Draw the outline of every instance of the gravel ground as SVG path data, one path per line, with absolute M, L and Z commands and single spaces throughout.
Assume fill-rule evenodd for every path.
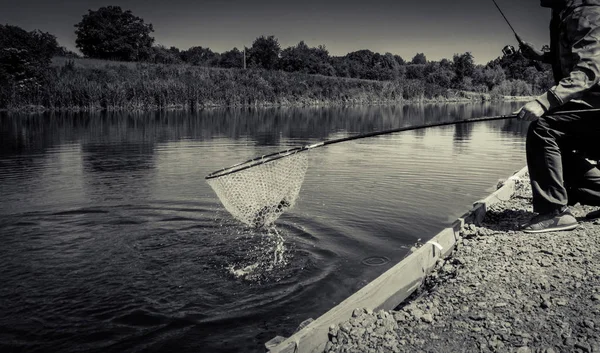
M 440 261 L 419 291 L 393 311 L 374 312 L 356 308 L 352 319 L 330 328 L 330 338 L 325 352 L 539 352 L 600 352 L 600 246 L 597 241 L 600 231 L 600 221 L 585 221 L 585 214 L 595 208 L 577 205 L 571 209 L 580 221 L 580 227 L 572 231 L 532 235 L 518 231 L 518 226 L 532 217 L 531 192 L 528 181 L 518 181 L 515 195 L 512 199 L 491 207 L 480 227 L 469 224 L 462 228 L 460 240 L 450 258 Z

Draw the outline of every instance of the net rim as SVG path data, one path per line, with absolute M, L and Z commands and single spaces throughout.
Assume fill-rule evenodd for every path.
M 260 165 L 280 159 L 308 149 L 308 146 L 298 147 L 265 155 L 248 160 L 216 171 L 211 173 L 204 178 L 207 180 L 213 179 L 221 177 L 244 170 Z

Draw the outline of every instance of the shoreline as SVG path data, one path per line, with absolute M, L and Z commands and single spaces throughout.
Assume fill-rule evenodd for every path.
M 466 103 L 491 102 L 526 102 L 535 98 L 534 96 L 505 96 L 500 99 L 491 99 L 488 94 L 473 93 L 472 98 L 462 97 L 445 98 L 447 97 L 412 99 L 408 99 L 384 101 L 366 101 L 360 100 L 338 101 L 328 101 L 318 100 L 299 102 L 285 102 L 273 103 L 269 102 L 252 104 L 220 104 L 214 103 L 198 104 L 194 106 L 186 105 L 153 106 L 143 107 L 110 107 L 106 108 L 96 107 L 72 107 L 61 109 L 52 109 L 41 106 L 25 106 L 17 108 L 0 109 L 0 113 L 72 113 L 87 112 L 91 113 L 100 112 L 143 112 L 166 111 L 194 111 L 207 109 L 230 108 L 281 108 L 347 106 L 382 106 L 406 104 L 443 104 Z
M 585 214 L 598 208 L 577 205 L 571 208 L 581 224 L 573 231 L 536 234 L 525 234 L 517 228 L 532 216 L 531 191 L 527 175 L 515 180 L 515 193 L 508 199 L 490 206 L 480 224 L 464 224 L 450 256 L 439 262 L 417 291 L 393 310 L 374 311 L 357 308 L 350 319 L 330 327 L 325 352 L 411 352 L 416 351 L 439 352 L 538 352 L 542 353 L 565 352 L 600 352 L 600 254 L 600 246 L 595 239 L 600 236 L 599 221 L 585 221 Z

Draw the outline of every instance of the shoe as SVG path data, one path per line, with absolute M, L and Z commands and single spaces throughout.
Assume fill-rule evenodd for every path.
M 600 210 L 595 210 L 597 211 L 593 211 L 586 214 L 586 219 L 589 220 L 594 220 L 600 218 Z
M 563 231 L 575 229 L 579 224 L 567 206 L 561 209 L 563 210 L 557 210 L 552 212 L 536 215 L 527 224 L 523 226 L 521 230 L 526 233 L 539 233 L 557 231 Z

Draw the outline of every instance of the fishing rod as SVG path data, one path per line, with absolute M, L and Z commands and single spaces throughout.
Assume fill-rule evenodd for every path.
M 503 12 L 498 5 L 495 0 L 492 0 L 494 4 L 506 22 L 512 31 L 519 42 L 521 45 L 522 41 L 521 42 L 520 38 L 510 23 L 506 17 Z
M 509 115 L 503 115 L 488 117 L 482 117 L 453 121 L 431 123 L 414 126 L 402 127 L 388 130 L 378 131 L 325 141 L 309 145 L 293 148 L 262 156 L 239 163 L 229 167 L 218 170 L 206 176 L 205 179 L 209 180 L 245 170 L 258 165 L 273 161 L 304 151 L 311 150 L 315 148 L 348 141 L 394 133 L 443 126 L 465 124 L 470 123 L 518 118 L 518 114 L 511 114 Z M 600 108 L 596 109 L 575 110 L 554 112 L 551 114 L 572 114 L 581 113 L 600 112 Z

